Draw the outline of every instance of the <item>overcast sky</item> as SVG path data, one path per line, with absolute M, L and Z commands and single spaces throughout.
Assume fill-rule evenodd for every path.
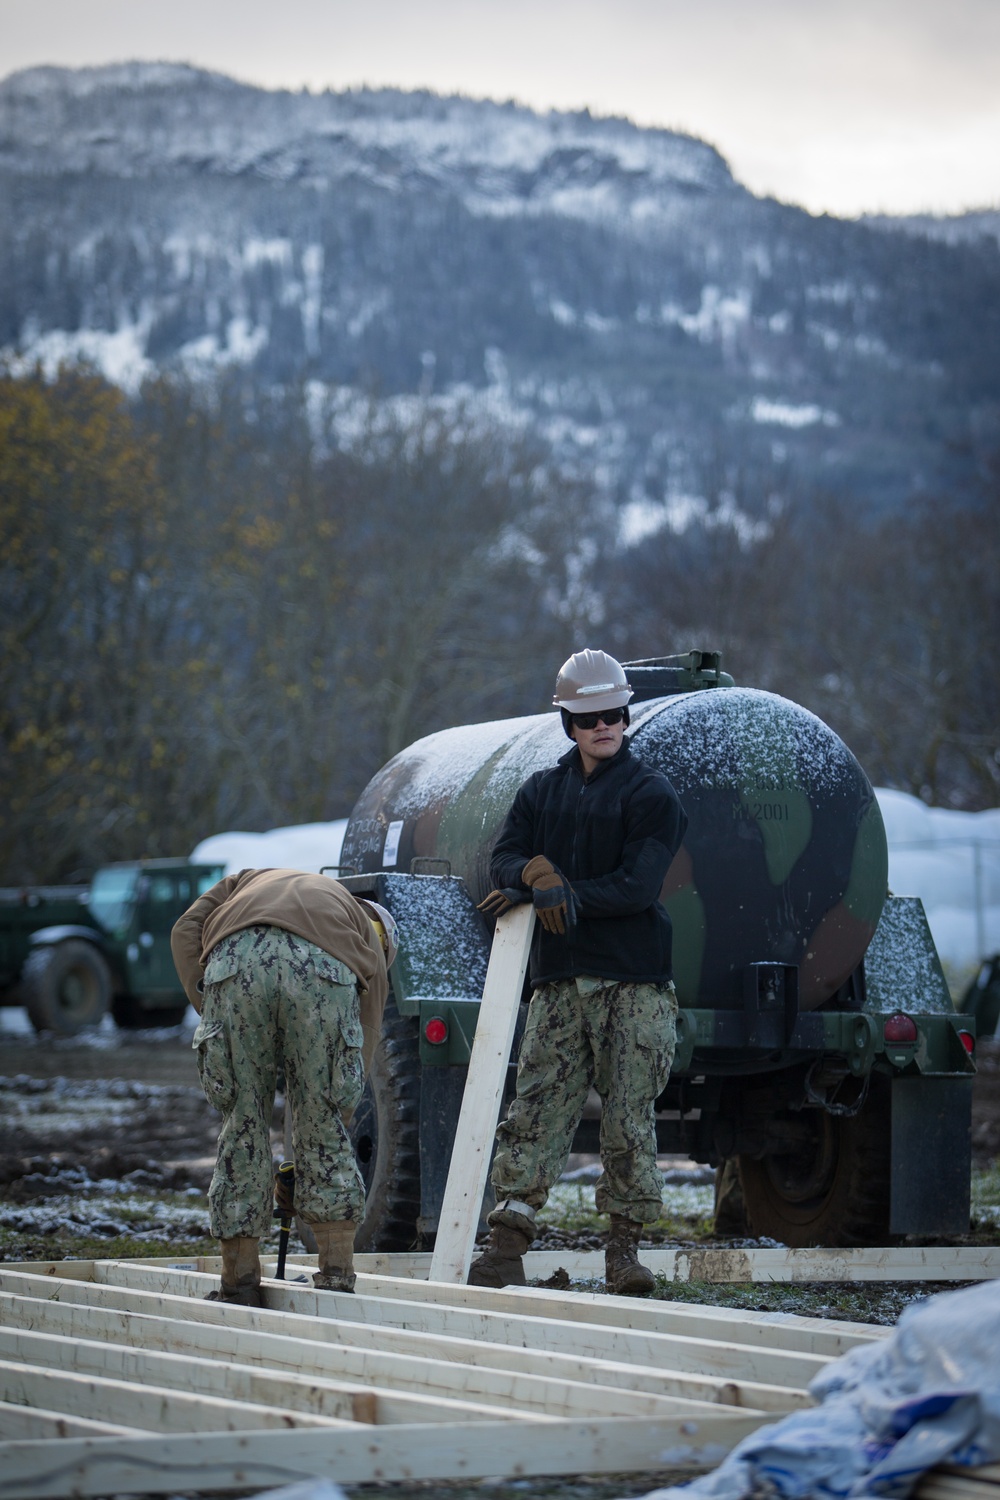
M 951 212 L 1000 204 L 1000 0 L 367 0 L 67 0 L 0 0 L 0 75 L 34 64 L 83 65 L 137 58 L 187 61 L 270 87 L 320 88 L 387 84 L 521 101 L 538 108 L 578 108 L 691 131 L 718 146 L 740 179 L 755 191 L 839 215 L 878 210 Z

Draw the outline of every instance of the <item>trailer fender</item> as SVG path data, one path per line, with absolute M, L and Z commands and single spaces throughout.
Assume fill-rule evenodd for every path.
M 104 947 L 103 934 L 93 927 L 81 925 L 62 924 L 39 929 L 32 933 L 28 938 L 29 948 L 48 946 L 70 939 L 82 939 L 90 942 L 103 951 Z

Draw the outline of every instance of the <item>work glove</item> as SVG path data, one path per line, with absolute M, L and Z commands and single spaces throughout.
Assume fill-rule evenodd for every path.
M 514 905 L 525 902 L 530 898 L 525 892 L 514 888 L 495 888 L 478 904 L 477 909 L 486 915 L 496 918 L 510 910 Z
M 274 1197 L 277 1208 L 282 1217 L 291 1217 L 294 1213 L 294 1173 L 289 1163 L 282 1163 L 281 1167 L 274 1173 Z
M 554 934 L 562 935 L 575 925 L 577 902 L 570 883 L 554 864 L 544 856 L 536 856 L 525 865 L 522 874 L 522 881 L 532 889 L 532 898 L 539 920 L 547 931 Z

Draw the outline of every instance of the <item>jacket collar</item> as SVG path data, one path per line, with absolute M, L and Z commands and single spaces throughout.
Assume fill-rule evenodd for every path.
M 601 776 L 630 757 L 630 740 L 625 738 L 619 750 L 614 757 L 599 762 L 589 777 L 585 777 L 578 747 L 575 742 L 570 750 L 565 753 L 557 762 L 559 766 L 575 772 L 587 784 L 591 784 Z

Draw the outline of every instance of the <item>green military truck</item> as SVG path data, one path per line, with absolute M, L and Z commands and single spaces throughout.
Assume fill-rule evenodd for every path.
M 658 1147 L 705 1163 L 737 1165 L 749 1230 L 793 1246 L 883 1244 L 905 1235 L 961 1235 L 969 1224 L 974 1019 L 955 1012 L 919 899 L 887 893 L 887 838 L 871 783 L 840 738 L 816 716 L 777 694 L 736 686 L 713 652 L 624 664 L 634 693 L 629 734 L 636 753 L 669 776 L 689 812 L 689 827 L 660 894 L 673 922 L 675 979 L 680 1003 L 677 1050 L 669 1085 L 657 1104 Z M 387 905 L 399 919 L 403 944 L 391 974 L 393 992 L 365 1094 L 351 1127 L 370 1197 L 358 1247 L 405 1248 L 431 1238 L 436 1230 L 492 935 L 475 904 L 488 892 L 492 843 L 518 786 L 531 772 L 552 765 L 567 748 L 558 713 L 445 730 L 413 744 L 388 763 L 361 794 L 347 825 L 338 873 L 348 886 Z M 584 1119 L 573 1149 L 596 1152 L 598 1120 Z
M 224 874 L 223 866 L 172 860 L 147 860 L 109 865 L 97 872 L 89 886 L 8 888 L 0 890 L 0 1005 L 25 1007 L 35 1030 L 65 1036 L 97 1024 L 109 1013 L 122 1026 L 165 1026 L 179 1024 L 188 1004 L 173 963 L 169 939 L 173 923 L 198 895 L 210 888 Z

